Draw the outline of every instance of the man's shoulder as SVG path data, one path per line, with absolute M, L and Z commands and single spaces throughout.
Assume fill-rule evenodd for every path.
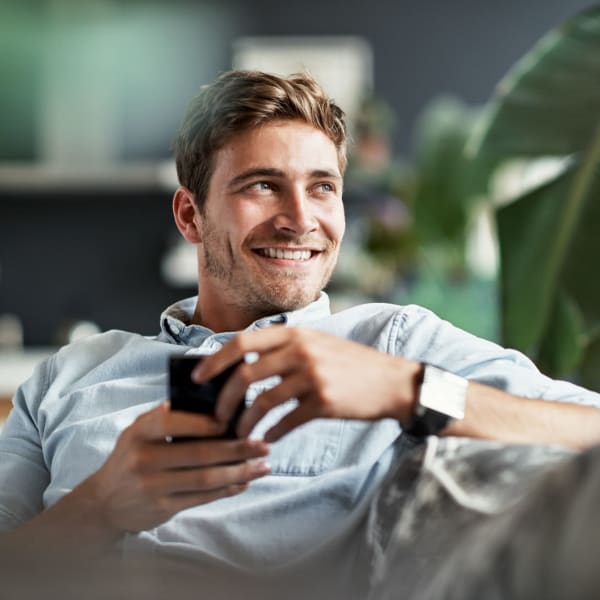
M 157 340 L 157 336 L 145 336 L 141 334 L 121 330 L 113 329 L 77 340 L 60 348 L 56 354 L 56 356 L 63 360 L 75 356 L 79 357 L 83 355 L 92 354 L 97 357 L 107 353 L 113 353 L 124 347 L 148 344 Z
M 157 336 L 146 336 L 141 334 L 120 330 L 111 330 L 90 336 L 62 347 L 50 360 L 53 364 L 54 370 L 74 370 L 81 372 L 93 369 L 102 364 L 131 363 L 143 358 L 148 359 L 157 354 L 164 357 L 166 350 L 162 347 L 173 348 L 173 345 L 158 341 Z
M 164 376 L 167 370 L 168 356 L 179 349 L 176 345 L 159 341 L 156 337 L 143 335 L 119 330 L 113 330 L 97 334 L 64 346 L 48 359 L 37 366 L 31 378 L 24 384 L 29 391 L 28 395 L 40 400 L 47 395 L 62 396 L 74 390 L 82 389 L 113 381 L 141 381 Z

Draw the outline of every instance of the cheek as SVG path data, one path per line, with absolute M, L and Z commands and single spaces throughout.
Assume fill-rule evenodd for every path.
M 230 235 L 230 239 L 234 246 L 242 246 L 253 239 L 264 237 L 270 235 L 272 228 L 272 219 L 276 213 L 258 205 L 249 203 L 241 209 L 227 216 L 230 219 L 227 224 Z
M 345 231 L 345 216 L 343 208 L 340 211 L 338 223 L 338 240 L 339 238 L 340 242 L 344 235 Z
M 231 211 L 220 211 L 218 215 L 214 215 L 211 221 L 217 234 L 220 247 L 227 248 L 229 254 L 232 248 L 238 246 L 243 238 L 242 225 L 239 221 L 239 217 Z
M 219 246 L 222 252 L 226 254 L 229 260 L 230 264 L 234 262 L 236 254 L 236 249 L 239 244 L 234 235 L 231 231 L 227 230 L 222 230 L 219 237 Z
M 339 243 L 342 239 L 345 232 L 345 218 L 343 204 L 341 203 L 331 208 L 323 218 L 322 225 L 329 238 L 338 242 Z

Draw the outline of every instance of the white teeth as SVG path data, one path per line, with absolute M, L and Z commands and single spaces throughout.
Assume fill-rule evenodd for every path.
M 304 261 L 310 259 L 312 252 L 309 250 L 289 250 L 278 248 L 265 248 L 258 251 L 263 255 L 272 258 L 276 258 L 280 259 Z

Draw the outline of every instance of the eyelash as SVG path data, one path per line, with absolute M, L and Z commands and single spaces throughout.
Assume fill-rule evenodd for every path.
M 324 183 L 320 183 L 315 187 L 322 188 L 326 186 L 330 189 L 324 190 L 327 193 L 331 193 L 335 192 L 335 188 L 331 183 L 325 182 Z
M 245 190 L 251 190 L 264 191 L 268 190 L 275 191 L 279 188 L 275 184 L 268 181 L 256 181 L 246 186 Z M 314 185 L 312 189 L 316 189 L 320 193 L 326 194 L 335 193 L 336 189 L 332 183 L 327 182 L 323 182 Z
M 247 186 L 247 189 L 253 189 L 253 188 L 262 190 L 263 188 L 259 186 L 268 186 L 268 189 L 274 189 L 275 186 L 271 183 L 266 181 L 257 181 Z

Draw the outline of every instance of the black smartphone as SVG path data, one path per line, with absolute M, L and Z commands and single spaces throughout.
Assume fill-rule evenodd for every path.
M 208 381 L 198 384 L 191 380 L 191 374 L 196 365 L 202 360 L 202 356 L 184 355 L 186 356 L 171 356 L 169 362 L 169 387 L 171 410 L 177 410 L 188 411 L 203 414 L 214 415 L 218 396 L 224 384 L 235 369 L 242 361 L 231 366 Z M 237 423 L 245 407 L 245 398 L 241 398 L 235 413 L 228 425 L 227 431 L 221 437 L 232 439 L 237 438 L 236 431 Z

